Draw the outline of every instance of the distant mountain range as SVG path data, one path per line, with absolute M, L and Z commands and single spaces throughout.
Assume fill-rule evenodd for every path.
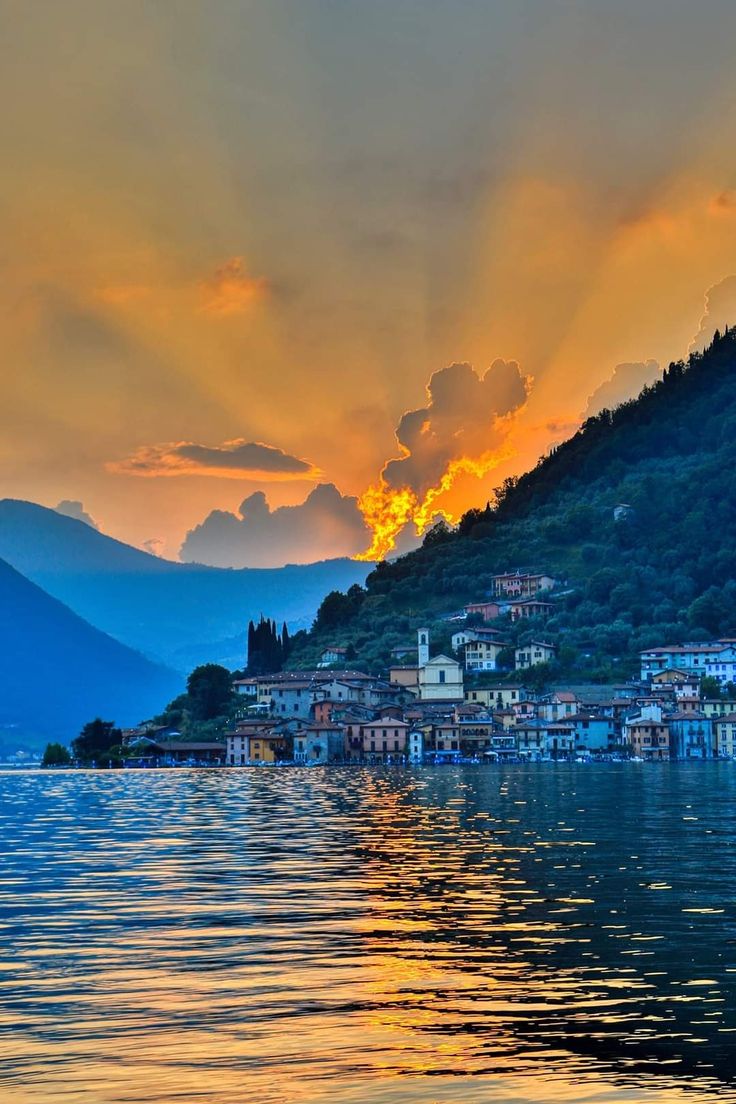
M 124 724 L 133 724 L 153 714 L 183 689 L 183 677 L 153 662 L 94 628 L 0 559 L 0 750 L 14 750 L 19 746 L 40 745 L 45 739 L 60 739 L 65 742 L 77 735 L 82 725 L 97 716 Z
M 84 523 L 33 503 L 5 498 L 0 503 L 0 557 L 91 624 L 129 646 L 184 673 L 200 662 L 219 662 L 233 668 L 244 664 L 247 622 L 262 613 L 298 628 L 309 623 L 326 592 L 363 582 L 371 566 L 342 559 L 270 569 L 225 569 L 163 560 L 104 535 Z
M 218 662 L 232 668 L 243 667 L 248 619 L 263 613 L 298 628 L 308 624 L 326 593 L 362 582 L 371 566 L 346 559 L 268 569 L 231 569 L 165 561 L 100 533 L 81 522 L 30 502 L 6 499 L 0 500 L 0 557 L 97 628 L 148 656 L 185 673 L 200 662 Z

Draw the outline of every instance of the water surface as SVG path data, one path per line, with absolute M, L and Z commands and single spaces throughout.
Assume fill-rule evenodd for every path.
M 406 1101 L 479 1103 L 736 1101 L 736 763 L 686 765 L 635 764 L 453 767 L 406 770 L 247 769 L 104 772 L 11 772 L 0 775 L 0 1098 L 13 1104 L 156 1102 L 299 1104 Z

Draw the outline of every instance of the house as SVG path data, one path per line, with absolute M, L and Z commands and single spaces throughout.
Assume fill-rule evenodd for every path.
M 732 699 L 705 699 L 700 702 L 701 709 L 708 718 L 718 718 L 729 714 L 736 713 L 736 700 Z
M 361 726 L 362 755 L 370 760 L 397 758 L 403 756 L 407 749 L 407 736 L 410 726 L 406 721 L 390 717 L 380 717 L 375 720 Z
M 469 640 L 463 647 L 464 665 L 466 671 L 493 671 L 497 669 L 498 656 L 505 649 L 509 647 L 509 642 L 497 639 L 493 640 L 487 639 Z
M 549 617 L 554 609 L 554 604 L 536 599 L 524 599 L 509 602 L 504 608 L 504 612 L 508 612 L 512 621 L 516 621 L 526 618 L 544 618 Z
M 575 729 L 571 724 L 551 723 L 536 719 L 517 724 L 509 733 L 514 735 L 519 757 L 528 760 L 539 760 L 543 758 L 562 759 L 572 758 L 575 750 Z
M 419 667 L 415 665 L 411 666 L 393 666 L 389 668 L 389 680 L 392 685 L 397 687 L 404 688 L 417 694 L 419 683 Z
M 521 670 L 538 665 L 548 663 L 554 660 L 556 650 L 554 646 L 544 642 L 534 641 L 516 649 L 515 654 L 515 669 Z
M 613 717 L 589 713 L 581 712 L 566 717 L 566 723 L 574 728 L 576 750 L 582 752 L 606 752 L 616 741 L 616 726 Z
M 438 758 L 453 758 L 460 754 L 460 747 L 459 726 L 451 720 L 434 724 L 431 730 L 431 736 L 428 742 L 428 749 Z
M 660 706 L 652 704 L 644 707 L 638 712 L 631 715 L 624 720 L 622 728 L 622 741 L 629 749 L 633 756 L 640 759 L 659 760 L 670 760 L 670 733 L 668 725 L 664 719 Z
M 323 668 L 332 666 L 338 663 L 344 663 L 347 656 L 347 648 L 331 645 L 326 648 L 322 653 L 318 667 Z
M 736 758 L 736 711 L 715 716 L 711 723 L 714 737 L 714 754 L 719 758 Z
M 563 723 L 556 722 L 546 724 L 545 735 L 545 746 L 546 754 L 555 760 L 572 758 L 574 754 L 576 734 L 574 726 L 567 722 Z
M 304 727 L 299 733 L 294 736 L 294 759 L 296 763 L 307 764 L 342 762 L 345 758 L 345 731 L 344 726 L 334 723 L 319 723 L 315 722 Z
M 226 764 L 232 766 L 239 766 L 257 763 L 270 763 L 291 758 L 290 738 L 282 728 L 277 729 L 274 720 L 256 721 L 242 721 L 237 724 L 234 731 L 226 734 Z
M 466 618 L 472 615 L 477 615 L 484 621 L 489 621 L 494 620 L 501 616 L 502 610 L 501 606 L 498 602 L 489 601 L 485 602 L 470 603 L 464 607 L 464 611 Z
M 258 689 L 258 682 L 256 678 L 251 677 L 233 680 L 233 687 L 237 693 L 246 696 L 252 696 L 257 697 Z
M 512 704 L 510 710 L 516 722 L 534 719 L 539 716 L 539 703 L 528 699 L 524 699 Z M 553 720 L 558 719 L 555 717 L 549 717 L 543 719 Z
M 464 694 L 462 667 L 456 660 L 442 654 L 431 659 L 425 664 L 419 667 L 418 678 L 419 699 L 424 700 L 441 700 L 448 701 L 463 700 Z
M 313 693 L 315 689 L 315 682 L 311 680 L 294 680 L 287 683 L 280 683 L 274 686 L 271 691 L 271 710 L 274 715 L 300 717 L 308 720 L 313 702 Z
M 538 708 L 539 714 L 543 719 L 552 722 L 567 719 L 579 711 L 581 702 L 573 691 L 559 690 L 546 695 L 541 701 Z
M 713 725 L 704 713 L 683 710 L 670 714 L 667 718 L 670 734 L 671 756 L 682 760 L 695 759 L 713 758 Z
M 456 730 L 460 750 L 464 755 L 477 756 L 482 755 L 493 747 L 494 736 L 498 735 L 498 728 L 491 719 L 476 718 L 457 721 Z
M 734 662 L 736 662 L 736 648 L 733 641 L 724 640 L 706 643 L 688 643 L 681 645 L 667 645 L 640 652 L 641 681 L 648 681 L 656 674 L 673 668 L 691 675 L 695 674 L 702 675 L 709 673 L 723 683 L 733 680 L 729 677 L 734 673 Z
M 490 709 L 505 709 L 514 705 L 525 693 L 524 688 L 518 685 L 498 685 L 500 686 L 470 689 L 465 694 L 465 701 L 469 703 L 479 703 Z
M 522 573 L 517 571 L 494 576 L 492 585 L 494 597 L 511 599 L 516 598 L 527 599 L 536 597 L 540 592 L 552 589 L 556 584 L 556 579 L 546 574 L 532 574 Z
M 471 627 L 462 629 L 454 633 L 451 638 L 451 645 L 454 652 L 458 651 L 468 643 L 470 642 L 486 640 L 491 641 L 496 641 L 499 636 L 499 630 L 482 627 Z

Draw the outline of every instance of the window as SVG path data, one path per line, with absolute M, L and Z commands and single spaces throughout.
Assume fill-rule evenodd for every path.
M 446 673 L 444 669 L 439 670 L 439 682 L 444 685 L 446 678 Z

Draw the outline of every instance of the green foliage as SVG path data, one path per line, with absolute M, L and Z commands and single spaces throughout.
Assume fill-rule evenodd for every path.
M 233 696 L 232 673 L 220 665 L 210 663 L 196 667 L 187 679 L 187 693 L 190 714 L 195 721 L 208 721 L 227 713 Z
M 277 632 L 276 622 L 266 619 L 261 615 L 258 623 L 249 622 L 247 640 L 247 674 L 255 675 L 280 671 L 289 655 L 291 644 L 287 626 L 283 624 L 281 634 Z
M 121 744 L 122 734 L 113 721 L 107 721 L 97 718 L 85 724 L 79 736 L 72 741 L 72 750 L 74 758 L 83 762 L 91 762 L 106 758 L 114 746 Z
M 71 754 L 66 746 L 57 742 L 52 742 L 47 744 L 41 763 L 42 767 L 62 767 L 71 764 Z
M 449 626 L 441 619 L 468 602 L 487 598 L 492 575 L 509 569 L 544 570 L 565 583 L 552 598 L 555 607 L 549 620 L 510 625 L 505 619 L 495 623 L 513 646 L 524 632 L 548 639 L 558 647 L 555 675 L 585 679 L 624 678 L 638 671 L 638 651 L 661 644 L 736 634 L 736 408 L 736 335 L 726 330 L 706 352 L 669 366 L 661 381 L 613 411 L 603 410 L 525 475 L 504 481 L 486 507 L 468 511 L 455 531 L 427 541 L 416 552 L 376 566 L 364 586 L 327 596 L 309 634 L 298 634 L 290 662 L 291 666 L 311 666 L 338 629 L 340 644 L 355 646 L 357 665 L 377 671 L 390 665 L 392 647 L 414 643 L 416 628 L 429 626 L 435 653 Z M 624 502 L 632 508 L 622 520 L 614 519 L 614 508 Z

